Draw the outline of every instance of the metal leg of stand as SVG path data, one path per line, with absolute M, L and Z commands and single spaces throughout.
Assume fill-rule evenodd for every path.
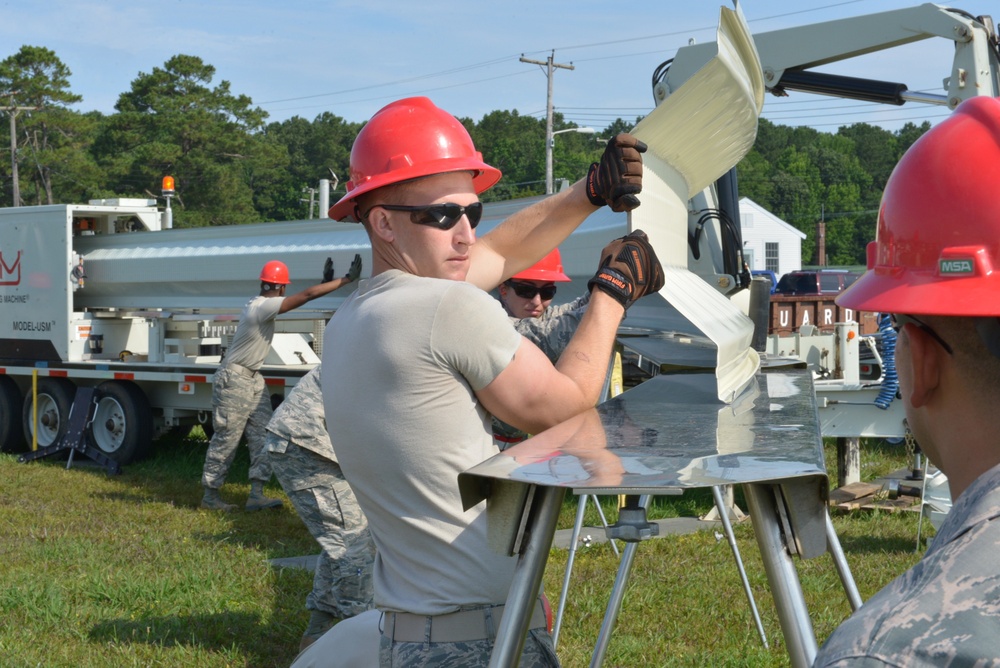
M 552 631 L 553 646 L 557 647 L 573 567 L 582 526 L 587 498 L 592 499 L 596 507 L 603 526 L 606 530 L 608 525 L 607 521 L 596 495 L 580 495 L 574 526 L 572 531 L 566 567 L 561 591 Z M 614 540 L 608 540 L 616 555 L 620 557 L 620 553 Z
M 828 512 L 826 512 L 826 521 L 827 548 L 831 555 L 853 611 L 857 611 L 863 603 L 861 596 L 854 580 L 842 548 Z
M 526 543 L 520 553 L 491 656 L 489 668 L 515 668 L 519 662 L 533 607 L 536 603 L 544 574 L 544 570 L 555 532 L 565 492 L 565 488 L 549 487 L 534 487 L 535 503 L 525 527 Z
M 775 499 L 776 485 L 762 484 L 746 484 L 745 491 L 749 511 L 787 649 L 793 668 L 810 668 L 817 653 L 817 643 L 796 569 L 791 556 L 783 540 Z
M 630 542 L 625 547 L 611 595 L 602 624 L 593 656 L 590 664 L 591 668 L 599 668 L 602 664 L 610 642 L 611 634 L 616 624 L 633 564 L 638 543 Z M 648 495 L 640 495 L 638 504 L 644 509 L 648 509 L 652 497 Z
M 600 505 L 597 495 L 588 495 L 593 501 L 604 528 L 607 529 L 608 525 L 604 512 Z M 620 553 L 616 543 L 615 543 L 614 539 L 610 539 L 609 542 L 616 556 L 620 558 Z
M 921 493 L 921 498 L 919 515 L 918 520 L 918 528 L 915 548 L 914 553 L 919 552 L 922 525 L 924 516 L 924 512 L 926 505 L 926 488 L 928 477 L 928 467 L 929 459 L 924 458 L 923 479 L 923 490 Z
M 722 491 L 720 486 L 713 486 L 712 491 L 718 513 L 731 548 L 752 613 L 755 624 L 765 648 L 769 648 L 767 639 L 744 567 L 729 517 Z
M 555 619 L 553 625 L 553 646 L 557 647 L 558 641 L 572 569 L 575 558 L 576 548 L 582 525 L 586 503 L 587 495 L 580 495 L 578 501 L 578 507 L 570 543 L 566 567 Z

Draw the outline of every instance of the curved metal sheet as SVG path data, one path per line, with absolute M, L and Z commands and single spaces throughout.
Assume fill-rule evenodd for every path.
M 570 488 L 583 493 L 622 494 L 662 494 L 664 489 L 688 488 L 806 478 L 826 479 L 826 473 L 811 374 L 805 369 L 757 374 L 751 386 L 730 405 L 718 400 L 712 373 L 661 375 L 497 455 L 459 476 L 466 505 L 474 504 L 485 497 L 489 479 Z

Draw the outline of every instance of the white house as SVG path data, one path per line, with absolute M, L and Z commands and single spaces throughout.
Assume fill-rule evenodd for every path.
M 742 197 L 739 201 L 742 234 L 744 245 L 744 257 L 751 270 L 772 270 L 779 278 L 786 272 L 802 269 L 801 243 L 806 234 L 775 216 L 747 197 Z

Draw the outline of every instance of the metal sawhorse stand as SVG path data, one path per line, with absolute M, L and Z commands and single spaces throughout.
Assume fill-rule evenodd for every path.
M 727 406 L 715 397 L 714 378 L 707 374 L 658 376 L 616 398 L 540 434 L 461 474 L 460 485 L 467 506 L 489 498 L 490 529 L 494 544 L 519 557 L 490 664 L 497 668 L 517 665 L 534 600 L 538 594 L 561 506 L 567 488 L 598 494 L 656 495 L 666 488 L 712 487 L 724 484 L 743 484 L 761 556 L 792 665 L 797 668 L 810 666 L 818 647 L 792 557 L 813 558 L 829 551 L 853 608 L 861 602 L 826 508 L 828 486 L 811 377 L 805 369 L 757 374 L 754 391 Z M 618 613 L 638 541 L 626 546 L 591 666 L 600 666 Z M 636 445 L 653 433 L 653 442 Z

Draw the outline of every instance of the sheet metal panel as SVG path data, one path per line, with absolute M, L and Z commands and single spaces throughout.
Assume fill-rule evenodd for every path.
M 653 378 L 604 403 L 504 451 L 460 475 L 460 486 L 467 507 L 488 496 L 491 480 L 570 488 L 582 494 L 664 494 L 668 490 L 781 480 L 810 479 L 822 489 L 827 477 L 811 375 L 805 368 L 757 373 L 751 386 L 730 405 L 717 398 L 714 378 L 712 373 L 664 374 Z

